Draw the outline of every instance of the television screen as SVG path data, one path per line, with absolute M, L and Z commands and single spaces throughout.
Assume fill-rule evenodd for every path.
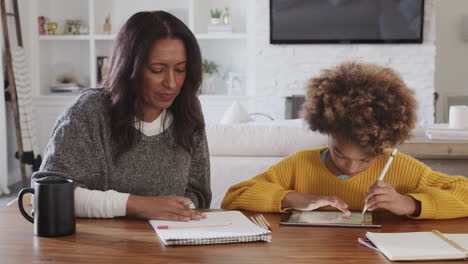
M 270 0 L 270 43 L 276 44 L 285 43 L 422 43 L 424 6 L 424 0 Z

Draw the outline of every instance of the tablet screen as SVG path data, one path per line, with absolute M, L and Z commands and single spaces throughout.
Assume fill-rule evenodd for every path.
M 368 212 L 363 215 L 359 212 L 353 212 L 349 215 L 346 215 L 341 212 L 333 211 L 294 211 L 289 214 L 284 214 L 282 218 L 281 224 L 288 225 L 300 225 L 323 226 L 335 226 L 358 227 L 379 227 L 381 226 L 374 223 L 373 224 L 372 213 Z

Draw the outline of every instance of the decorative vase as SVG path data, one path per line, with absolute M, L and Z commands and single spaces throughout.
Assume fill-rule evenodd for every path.
M 226 7 L 223 15 L 223 24 L 228 25 L 232 23 L 231 15 L 229 10 L 230 9 Z
M 111 34 L 111 26 L 112 28 L 110 21 L 110 15 L 108 15 L 105 19 L 105 21 L 103 25 L 103 33 L 106 34 Z
M 56 33 L 56 32 L 58 25 L 56 22 L 48 22 L 47 25 L 47 34 L 50 35 L 55 35 Z

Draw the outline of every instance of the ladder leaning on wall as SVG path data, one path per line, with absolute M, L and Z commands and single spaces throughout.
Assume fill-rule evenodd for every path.
M 9 91 L 11 96 L 10 100 L 11 102 L 15 125 L 16 138 L 18 150 L 18 159 L 20 163 L 20 167 L 22 186 L 27 187 L 28 185 L 26 173 L 26 168 L 25 163 L 23 159 L 23 143 L 22 138 L 20 117 L 15 78 L 13 67 L 13 63 L 12 58 L 10 41 L 8 27 L 8 16 L 14 17 L 16 28 L 17 45 L 21 47 L 23 46 L 19 13 L 18 8 L 18 4 L 17 0 L 13 0 L 13 13 L 6 12 L 5 0 L 0 0 L 1 15 L 4 41 L 5 53 L 4 55 L 5 59 L 5 64 L 7 71 L 7 76 L 9 83 Z

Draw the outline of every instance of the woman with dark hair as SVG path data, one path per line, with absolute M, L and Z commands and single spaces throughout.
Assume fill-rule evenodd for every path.
M 282 212 L 288 209 L 311 210 L 326 206 L 325 210 L 338 209 L 346 213 L 363 209 L 365 202 L 369 210 L 384 209 L 398 215 L 406 215 L 413 218 L 452 218 L 468 216 L 468 179 L 462 176 L 450 176 L 434 171 L 424 164 L 402 153 L 397 153 L 387 172 L 383 181 L 377 181 L 392 151 L 388 148 L 393 148 L 409 138 L 416 119 L 415 113 L 416 105 L 412 92 L 394 70 L 377 65 L 357 62 L 348 62 L 322 71 L 320 76 L 312 79 L 307 88 L 306 101 L 301 112 L 311 130 L 329 135 L 329 147 L 300 151 L 279 162 L 251 180 L 246 181 L 233 186 L 229 189 L 222 204 L 222 208 L 269 212 Z
M 211 199 L 208 150 L 201 107 L 196 95 L 201 84 L 202 68 L 200 49 L 193 34 L 179 19 L 163 11 L 135 13 L 125 24 L 116 37 L 110 59 L 108 72 L 99 88 L 86 90 L 58 119 L 47 147 L 40 174 L 57 172 L 78 181 L 75 191 L 75 210 L 78 217 L 104 217 L 127 216 L 149 219 L 189 220 L 203 218 L 202 214 L 191 208 L 209 208 Z

